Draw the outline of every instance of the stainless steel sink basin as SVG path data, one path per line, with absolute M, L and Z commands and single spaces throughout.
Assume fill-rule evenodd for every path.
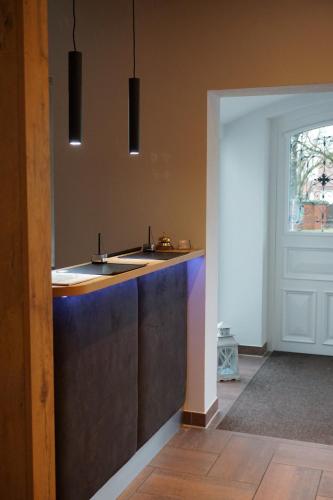
M 134 254 L 124 255 L 118 258 L 135 259 L 156 260 L 169 260 L 176 257 L 187 254 L 189 252 L 162 252 L 157 251 L 153 252 L 139 252 Z
M 109 263 L 99 264 L 90 263 L 74 267 L 67 270 L 67 272 L 74 274 L 83 274 L 106 275 L 115 275 L 131 271 L 140 268 L 145 267 L 146 264 L 119 264 Z

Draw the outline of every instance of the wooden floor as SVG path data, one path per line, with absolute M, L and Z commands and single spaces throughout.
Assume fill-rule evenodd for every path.
M 161 500 L 176 499 L 199 500 L 318 500 L 333 499 L 333 446 L 292 441 L 275 438 L 250 435 L 214 429 L 226 413 L 264 361 L 263 358 L 240 356 L 241 381 L 237 382 L 218 384 L 219 414 L 213 421 L 207 430 L 203 430 L 184 427 L 162 450 L 119 498 L 137 500 Z
M 208 500 L 323 500 L 333 497 L 333 446 L 285 440 L 212 429 L 206 430 L 183 428 L 162 450 L 119 498 L 137 500 L 165 500 L 169 499 Z

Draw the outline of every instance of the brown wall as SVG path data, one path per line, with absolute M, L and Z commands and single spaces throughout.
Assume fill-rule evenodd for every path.
M 156 238 L 164 230 L 174 238 L 190 238 L 195 246 L 203 246 L 205 241 L 206 116 L 207 90 L 328 83 L 333 82 L 333 67 L 329 62 L 333 5 L 332 0 L 282 0 L 274 2 L 265 0 L 239 1 L 214 0 L 137 0 L 137 72 L 142 80 L 142 155 L 131 159 L 127 152 L 127 79 L 131 70 L 130 1 L 98 1 L 79 0 L 77 4 L 78 24 L 77 36 L 78 48 L 84 52 L 84 147 L 72 150 L 67 143 L 67 51 L 71 49 L 71 22 L 70 2 L 63 0 L 50 0 L 50 36 L 51 74 L 54 79 L 56 242 L 57 265 L 66 265 L 85 260 L 95 249 L 95 233 L 102 231 L 108 249 L 118 249 L 141 243 L 145 236 L 147 224 L 152 224 Z

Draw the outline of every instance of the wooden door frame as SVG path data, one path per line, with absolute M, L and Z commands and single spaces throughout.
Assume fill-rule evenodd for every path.
M 1 376 L 0 405 L 0 429 L 1 435 L 0 458 L 0 497 L 11 499 L 32 499 L 55 500 L 55 469 L 53 371 L 52 304 L 50 275 L 51 261 L 50 170 L 49 161 L 49 115 L 47 15 L 47 0 L 3 0 L 0 5 L 1 44 L 0 49 L 0 121 L 1 166 L 0 205 L 2 220 L 0 235 L 0 370 Z

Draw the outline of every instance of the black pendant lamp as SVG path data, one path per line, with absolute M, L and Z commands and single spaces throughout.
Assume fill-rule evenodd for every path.
M 69 104 L 69 144 L 73 146 L 80 146 L 82 142 L 81 121 L 82 97 L 82 53 L 76 50 L 75 32 L 76 26 L 75 0 L 73 0 L 73 29 L 72 33 L 73 41 L 73 51 L 68 52 L 68 82 Z
M 139 112 L 140 90 L 140 79 L 135 77 L 136 67 L 136 48 L 135 41 L 136 43 L 135 34 L 135 0 L 132 0 L 132 25 L 133 47 L 133 77 L 129 79 L 129 155 L 139 155 Z

